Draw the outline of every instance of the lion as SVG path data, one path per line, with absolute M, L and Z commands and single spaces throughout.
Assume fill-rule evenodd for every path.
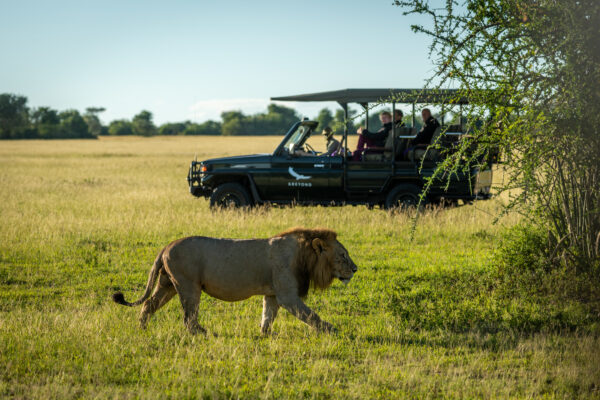
M 141 298 L 132 303 L 127 302 L 121 292 L 114 293 L 113 299 L 116 303 L 128 306 L 137 306 L 144 303 L 139 318 L 142 329 L 146 327 L 151 316 L 178 293 L 184 312 L 184 324 L 192 334 L 201 333 L 206 334 L 206 330 L 198 323 L 198 309 L 201 292 L 223 301 L 240 301 L 256 295 L 264 295 L 261 328 L 262 335 L 268 335 L 280 306 L 318 331 L 327 332 L 334 330 L 332 325 L 322 319 L 301 300 L 307 295 L 311 283 L 314 288 L 327 289 L 336 277 L 346 285 L 357 271 L 357 267 L 350 257 L 348 252 L 338 240 L 336 232 L 326 229 L 293 228 L 267 239 L 224 239 L 196 236 L 183 238 L 172 242 L 160 251 L 150 271 L 145 291 Z M 157 280 L 158 284 L 150 295 Z

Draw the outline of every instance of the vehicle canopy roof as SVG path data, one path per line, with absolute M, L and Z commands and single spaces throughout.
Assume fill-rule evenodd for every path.
M 340 104 L 357 103 L 364 104 L 376 102 L 396 103 L 439 104 L 469 104 L 468 98 L 464 96 L 459 96 L 461 92 L 459 89 L 344 89 L 340 90 L 289 96 L 272 97 L 271 100 L 276 101 L 334 101 Z

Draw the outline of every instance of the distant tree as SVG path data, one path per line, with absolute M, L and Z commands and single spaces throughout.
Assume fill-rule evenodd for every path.
M 144 110 L 142 110 L 139 114 L 135 115 L 132 121 L 132 128 L 135 135 L 147 136 L 151 136 L 157 134 L 157 129 L 152 120 L 153 116 L 151 112 Z
M 103 128 L 99 118 L 98 114 L 105 111 L 105 108 L 101 107 L 86 107 L 86 112 L 83 116 L 85 121 L 88 126 L 89 133 L 93 136 L 100 136 L 103 132 Z
M 326 127 L 331 126 L 331 125 L 333 121 L 333 116 L 331 110 L 328 108 L 324 108 L 319 111 L 318 115 L 315 120 L 319 122 L 318 129 L 320 131 Z
M 244 127 L 244 123 L 246 118 L 244 114 L 240 111 L 226 111 L 221 113 L 222 123 L 222 134 L 227 136 L 234 135 L 242 135 L 247 134 L 247 128 Z
M 248 122 L 249 128 L 248 134 L 265 135 L 269 135 L 273 134 L 277 135 L 281 135 L 287 132 L 290 127 L 299 120 L 299 117 L 294 109 L 274 104 L 269 104 L 267 108 L 267 113 L 265 114 L 261 113 L 248 117 Z
M 108 134 L 114 136 L 133 135 L 132 123 L 127 120 L 123 119 L 121 120 L 115 120 L 110 123 L 108 127 Z
M 103 107 L 87 107 L 86 109 L 86 113 L 96 115 L 107 110 Z
M 61 131 L 59 114 L 57 110 L 52 109 L 49 107 L 40 107 L 32 111 L 31 116 L 31 122 L 37 134 L 40 138 L 49 139 L 61 137 Z
M 60 134 L 61 138 L 89 138 L 94 137 L 89 133 L 88 126 L 83 118 L 77 110 L 67 110 L 59 113 L 60 125 Z
M 29 110 L 27 106 L 27 97 L 6 93 L 0 95 L 0 139 L 22 138 L 29 128 L 29 121 L 28 114 Z
M 221 123 L 212 120 L 208 120 L 201 124 L 191 123 L 188 124 L 183 134 L 186 135 L 221 135 L 222 131 Z
M 191 122 L 187 121 L 186 122 L 172 123 L 166 123 L 161 125 L 158 129 L 158 134 L 161 135 L 173 136 L 174 135 L 183 135 L 185 130 L 187 126 Z
M 60 120 L 58 111 L 53 109 L 49 107 L 41 107 L 34 109 L 31 113 L 31 121 L 34 125 L 45 124 L 53 124 L 58 125 L 60 122 Z
M 334 115 L 334 119 L 331 123 L 331 127 L 336 134 L 342 134 L 344 130 L 345 121 L 345 117 L 343 109 L 337 109 Z M 352 109 L 348 109 L 350 122 L 351 127 L 350 134 L 355 133 L 352 128 L 354 125 L 352 119 L 356 113 L 356 110 Z
M 269 131 L 264 133 L 273 134 L 283 134 L 295 123 L 299 120 L 299 116 L 295 110 L 291 108 L 275 104 L 269 104 L 267 108 L 267 112 L 266 117 L 270 123 Z
M 290 108 L 274 104 L 269 104 L 266 113 L 258 113 L 253 115 L 247 116 L 240 111 L 226 111 L 221 114 L 222 122 L 221 130 L 223 135 L 269 135 L 273 134 L 280 135 L 285 133 L 299 118 L 295 110 Z

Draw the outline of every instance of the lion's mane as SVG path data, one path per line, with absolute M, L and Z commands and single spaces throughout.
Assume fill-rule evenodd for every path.
M 332 263 L 324 253 L 320 255 L 315 248 L 315 239 L 320 239 L 317 242 L 325 247 L 332 246 L 337 238 L 336 232 L 328 229 L 308 229 L 299 227 L 295 227 L 280 233 L 274 237 L 293 236 L 297 238 L 299 247 L 295 258 L 293 267 L 298 280 L 299 296 L 304 297 L 307 295 L 311 282 L 314 288 L 325 289 L 329 287 L 334 279 Z

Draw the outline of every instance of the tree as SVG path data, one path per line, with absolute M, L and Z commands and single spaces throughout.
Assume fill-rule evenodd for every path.
M 264 118 L 268 121 L 268 125 L 264 128 L 268 128 L 267 134 L 282 134 L 286 133 L 290 126 L 298 121 L 299 117 L 295 110 L 291 108 L 271 103 L 267 108 L 267 113 Z
M 60 138 L 91 138 L 92 136 L 89 132 L 88 127 L 85 121 L 77 110 L 67 110 L 59 113 L 60 125 Z
M 208 120 L 201 124 L 188 123 L 183 133 L 185 135 L 220 135 L 222 130 L 221 127 L 221 123 L 212 120 Z
M 331 123 L 331 127 L 335 133 L 339 134 L 343 134 L 345 124 L 349 122 L 350 128 L 352 128 L 354 124 L 353 121 L 354 117 L 356 114 L 356 110 L 352 109 L 348 109 L 348 116 L 349 120 L 347 122 L 345 119 L 345 114 L 343 109 L 337 109 L 334 115 L 333 121 Z M 349 133 L 351 134 L 354 133 L 351 129 Z
M 157 130 L 152 120 L 153 116 L 151 112 L 144 110 L 142 110 L 139 114 L 135 115 L 132 121 L 132 127 L 134 135 L 147 136 L 151 136 L 156 134 Z
M 521 211 L 530 223 L 548 231 L 547 250 L 549 266 L 570 268 L 580 272 L 600 270 L 600 134 L 600 28 L 600 2 L 593 0 L 466 0 L 463 6 L 457 7 L 455 1 L 447 1 L 445 9 L 436 8 L 424 0 L 396 1 L 407 13 L 433 16 L 431 27 L 413 26 L 413 30 L 429 35 L 432 39 L 430 53 L 437 67 L 431 82 L 438 87 L 453 85 L 462 88 L 461 95 L 470 97 L 473 102 L 466 110 L 468 124 L 477 128 L 463 142 L 459 152 L 448 156 L 439 170 L 460 168 L 465 165 L 464 158 L 472 162 L 482 160 L 499 148 L 508 153 L 506 173 L 509 180 L 500 190 L 517 189 L 508 206 Z M 477 127 L 477 119 L 484 122 Z
M 108 134 L 114 136 L 133 135 L 133 131 L 131 122 L 127 120 L 124 119 L 120 120 L 115 120 L 110 123 L 108 129 Z
M 103 127 L 98 116 L 98 114 L 105 111 L 105 108 L 101 107 L 86 107 L 86 112 L 83 117 L 85 121 L 88 126 L 89 133 L 93 136 L 100 136 L 103 132 Z
M 37 136 L 41 138 L 48 139 L 57 138 L 61 136 L 60 133 L 61 131 L 59 114 L 57 110 L 52 109 L 49 107 L 40 107 L 31 112 L 31 122 L 37 132 Z
M 27 106 L 27 97 L 6 93 L 4 94 L 0 94 L 0 139 L 20 138 L 27 130 L 29 126 L 28 114 L 29 110 Z
M 34 125 L 45 124 L 51 124 L 58 125 L 60 122 L 58 111 L 50 108 L 51 107 L 40 107 L 32 111 L 31 116 L 31 121 Z
M 244 115 L 241 111 L 226 111 L 221 114 L 222 121 L 221 130 L 223 135 L 270 135 L 274 134 L 279 135 L 286 133 L 290 126 L 299 120 L 296 110 L 275 104 L 269 104 L 266 113 L 259 113 L 249 116 Z
M 222 124 L 222 134 L 227 136 L 232 135 L 240 135 L 247 134 L 247 130 L 245 130 L 244 126 L 244 122 L 246 118 L 244 114 L 240 111 L 227 111 L 222 113 L 221 112 Z
M 187 121 L 183 123 L 166 123 L 162 125 L 158 128 L 158 134 L 161 135 L 170 135 L 168 136 L 177 135 L 182 135 L 184 132 L 187 126 L 187 125 L 191 122 Z

